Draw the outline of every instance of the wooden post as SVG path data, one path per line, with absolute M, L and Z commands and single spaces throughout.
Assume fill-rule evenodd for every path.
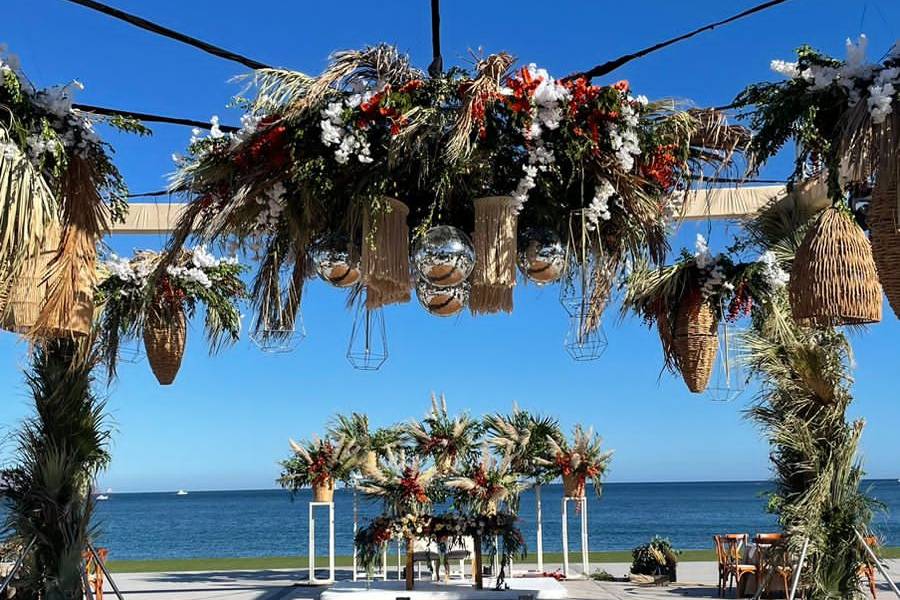
M 483 577 L 482 554 L 482 543 L 481 536 L 477 534 L 473 535 L 474 555 L 474 585 L 475 589 L 483 589 Z
M 414 589 L 414 568 L 413 553 L 414 545 L 412 537 L 406 537 L 406 563 L 405 584 L 405 588 L 408 592 Z

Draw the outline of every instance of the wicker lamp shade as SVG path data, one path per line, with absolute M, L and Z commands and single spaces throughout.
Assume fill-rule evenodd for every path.
M 895 314 L 900 318 L 900 231 L 898 231 L 898 197 L 897 174 L 896 169 L 883 169 L 879 174 L 867 215 L 867 223 L 869 227 L 872 250 L 879 280 Z
M 502 311 L 511 312 L 513 308 L 513 290 L 516 280 L 517 236 L 517 214 L 515 200 L 508 196 L 478 198 L 474 201 L 475 221 L 473 240 L 476 256 L 476 262 L 471 277 L 472 284 L 469 301 L 470 310 L 474 314 L 488 314 Z
M 154 374 L 161 385 L 170 385 L 174 380 L 180 368 L 184 352 L 186 340 L 186 319 L 183 310 L 179 309 L 173 315 L 165 316 L 154 314 L 148 317 L 144 327 L 143 336 L 145 349 L 148 361 Z
M 800 323 L 821 326 L 855 325 L 880 322 L 882 314 L 882 295 L 871 246 L 863 231 L 848 213 L 837 208 L 827 208 L 807 233 L 796 253 L 790 277 L 789 296 L 793 318 Z
M 694 393 L 702 393 L 707 388 L 714 367 L 719 346 L 718 337 L 718 319 L 712 306 L 697 295 L 696 299 L 686 299 L 679 307 L 672 344 L 678 367 L 689 390 Z
M 400 201 L 392 198 L 384 198 L 387 208 L 373 215 L 366 213 L 363 229 L 365 233 L 361 258 L 362 268 L 368 290 L 366 301 L 367 308 L 373 310 L 389 304 L 409 302 L 410 298 L 409 231 L 407 223 L 408 207 Z M 369 240 L 371 231 L 373 239 Z
M 16 333 L 25 334 L 33 327 L 39 317 L 47 289 L 46 277 L 49 266 L 57 251 L 60 238 L 60 228 L 58 224 L 51 224 L 45 230 L 45 237 L 39 252 L 26 258 L 19 268 L 18 272 L 11 277 L 2 322 L 2 328 Z

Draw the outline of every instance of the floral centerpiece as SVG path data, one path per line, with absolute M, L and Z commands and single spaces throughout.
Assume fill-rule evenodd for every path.
M 332 502 L 336 481 L 348 482 L 357 467 L 357 449 L 351 441 L 341 438 L 336 441 L 329 439 L 314 439 L 310 441 L 298 443 L 290 439 L 290 445 L 294 455 L 281 463 L 283 470 L 278 482 L 283 487 L 287 489 L 294 495 L 304 487 L 311 486 L 313 490 L 313 502 Z
M 123 219 L 127 208 L 125 182 L 112 161 L 112 148 L 98 137 L 94 127 L 98 120 L 122 130 L 143 133 L 149 132 L 134 121 L 120 118 L 99 118 L 73 108 L 72 94 L 83 87 L 79 82 L 43 89 L 36 88 L 22 72 L 17 58 L 0 50 L 0 197 L 3 243 L 0 253 L 0 279 L 3 288 L 4 327 L 33 337 L 85 335 L 89 332 L 93 314 L 92 289 L 96 282 L 96 245 L 108 230 L 111 221 Z
M 360 474 L 366 476 L 377 471 L 378 467 L 378 460 L 386 458 L 391 451 L 398 449 L 402 441 L 403 435 L 402 426 L 389 426 L 370 430 L 368 416 L 364 414 L 354 412 L 350 416 L 337 414 L 328 430 L 329 435 L 337 439 L 342 438 L 352 442 L 359 452 L 358 462 Z
M 602 490 L 602 479 L 607 469 L 612 456 L 612 451 L 603 451 L 601 447 L 602 439 L 594 433 L 593 429 L 583 430 L 579 424 L 573 428 L 572 441 L 564 438 L 557 442 L 554 438 L 549 439 L 550 456 L 547 460 L 554 466 L 558 475 L 562 477 L 565 496 L 573 498 L 581 498 L 585 496 L 585 484 L 589 479 L 593 484 L 598 497 Z
M 102 308 L 99 324 L 106 362 L 111 375 L 115 373 L 121 341 L 142 337 L 151 367 L 162 385 L 171 384 L 180 366 L 186 338 L 186 322 L 201 304 L 205 311 L 205 330 L 212 351 L 239 339 L 241 320 L 237 302 L 246 297 L 246 290 L 240 275 L 244 269 L 234 258 L 217 259 L 202 246 L 180 252 L 175 261 L 166 265 L 163 274 L 153 277 L 162 259 L 158 252 L 142 251 L 129 260 L 112 255 L 102 266 L 103 275 L 96 292 L 96 301 Z
M 465 461 L 444 483 L 451 492 L 454 508 L 460 512 L 479 516 L 495 514 L 501 509 L 501 504 L 505 504 L 506 510 L 514 515 L 518 509 L 518 499 L 523 487 L 520 481 L 522 475 L 511 468 L 511 462 L 508 458 L 498 461 L 486 449 L 479 460 Z
M 654 535 L 649 542 L 636 547 L 632 551 L 633 560 L 630 570 L 631 575 L 646 576 L 664 576 L 669 582 L 676 582 L 676 571 L 679 551 L 674 549 L 669 539 Z
M 448 412 L 445 396 L 441 395 L 440 402 L 433 393 L 431 408 L 425 418 L 420 422 L 416 420 L 411 421 L 405 429 L 405 433 L 414 452 L 419 456 L 432 459 L 440 473 L 449 473 L 458 460 L 464 460 L 477 451 L 477 440 L 480 433 L 480 422 L 471 419 L 466 413 L 451 417 Z
M 507 415 L 498 413 L 485 416 L 484 421 L 484 428 L 487 435 L 486 441 L 490 446 L 508 461 L 512 470 L 539 484 L 551 481 L 556 475 L 544 459 L 549 453 L 549 438 L 560 440 L 562 436 L 558 423 L 555 419 L 534 414 L 514 406 L 512 413 Z

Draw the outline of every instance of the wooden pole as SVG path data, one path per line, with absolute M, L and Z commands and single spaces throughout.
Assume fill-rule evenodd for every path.
M 483 576 L 482 553 L 482 543 L 481 536 L 476 534 L 477 535 L 473 535 L 474 555 L 474 585 L 475 589 L 483 589 Z
M 414 589 L 414 570 L 413 551 L 414 545 L 412 537 L 406 537 L 406 561 L 405 584 L 405 588 L 408 592 Z

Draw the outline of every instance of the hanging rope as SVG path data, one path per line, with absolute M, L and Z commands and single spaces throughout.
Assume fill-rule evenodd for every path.
M 788 0 L 769 0 L 726 19 L 709 24 L 687 33 L 653 45 L 634 53 L 628 54 L 594 67 L 588 70 L 572 74 L 562 80 L 566 81 L 581 78 L 590 79 L 607 74 L 636 59 L 641 58 L 647 55 L 720 26 L 725 25 L 743 18 L 768 9 L 783 3 Z
M 428 68 L 428 72 L 431 77 L 438 77 L 443 71 L 443 65 L 441 52 L 440 31 L 440 0 L 431 0 L 431 24 L 433 60 Z
M 120 116 L 129 118 L 144 122 L 155 122 L 187 126 L 210 130 L 212 127 L 211 123 L 190 119 L 164 116 L 118 109 L 114 109 L 84 104 L 77 103 L 72 105 L 73 108 L 86 112 L 107 116 Z M 220 125 L 220 129 L 225 132 L 235 132 L 240 129 L 234 126 Z
M 268 65 L 203 41 L 157 24 L 145 19 L 120 10 L 94 0 L 66 0 L 73 3 L 99 12 L 123 21 L 140 28 L 175 40 L 199 49 L 212 55 L 241 64 L 254 70 L 270 68 Z

